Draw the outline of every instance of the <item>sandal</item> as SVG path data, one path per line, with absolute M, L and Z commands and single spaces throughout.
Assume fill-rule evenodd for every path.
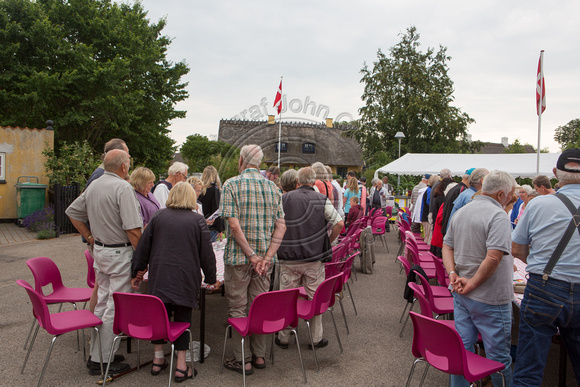
M 189 371 L 192 367 L 187 366 L 185 371 L 176 368 L 174 372 L 179 372 L 183 374 L 185 376 L 175 376 L 175 382 L 178 383 L 184 382 L 186 380 L 191 379 L 196 376 L 197 376 L 197 371 L 194 367 L 193 370 L 192 375 L 189 375 Z
M 164 357 L 164 363 L 160 364 L 157 364 L 153 363 L 152 365 L 151 372 L 150 370 L 151 375 L 156 376 L 160 374 L 162 370 L 166 369 L 168 366 L 167 360 Z M 159 370 L 155 371 L 154 368 L 155 367 L 159 368 Z
M 254 355 L 252 355 L 252 360 L 251 362 L 253 367 L 257 369 L 265 369 L 266 367 L 266 365 L 265 358 L 261 358 L 264 359 L 264 363 L 260 364 L 259 364 L 255 361 L 259 358 Z
M 229 370 L 237 372 L 241 374 L 243 374 L 243 366 L 241 361 L 237 361 L 234 359 L 230 360 L 226 360 L 224 363 L 224 367 L 228 369 Z M 247 375 L 252 375 L 254 371 L 253 372 L 253 368 L 250 369 L 245 371 L 246 376 Z

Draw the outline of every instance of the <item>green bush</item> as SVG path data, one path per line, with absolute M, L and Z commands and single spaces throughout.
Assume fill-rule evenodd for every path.
M 41 240 L 44 239 L 49 239 L 57 237 L 57 234 L 55 230 L 41 230 L 36 234 L 36 238 Z

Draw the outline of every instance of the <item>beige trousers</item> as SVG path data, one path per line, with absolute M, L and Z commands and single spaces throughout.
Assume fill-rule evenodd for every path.
M 280 290 L 295 288 L 303 286 L 311 301 L 317 288 L 325 280 L 325 271 L 324 264 L 320 261 L 304 263 L 294 263 L 286 261 L 280 261 L 279 265 L 280 271 Z M 315 344 L 323 339 L 322 314 L 314 317 L 310 321 L 310 325 L 312 333 L 312 339 Z M 286 330 L 279 333 L 278 337 L 281 343 L 288 343 L 289 339 L 290 330 Z

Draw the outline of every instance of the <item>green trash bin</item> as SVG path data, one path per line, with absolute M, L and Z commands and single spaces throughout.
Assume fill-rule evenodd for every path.
M 17 192 L 17 215 L 18 219 L 22 219 L 34 212 L 43 209 L 45 205 L 45 198 L 47 185 L 38 183 L 38 177 L 32 176 L 20 176 L 17 180 L 17 184 L 15 185 Z M 21 182 L 20 179 L 27 179 L 27 182 Z M 29 181 L 32 179 L 36 179 L 36 183 Z

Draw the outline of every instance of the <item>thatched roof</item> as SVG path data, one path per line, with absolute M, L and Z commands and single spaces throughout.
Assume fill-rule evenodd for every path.
M 287 144 L 287 152 L 281 152 L 281 164 L 308 165 L 318 161 L 331 166 L 363 166 L 362 149 L 356 140 L 342 136 L 343 131 L 353 129 L 353 126 L 337 125 L 332 129 L 323 124 L 296 122 L 284 123 L 283 121 L 281 131 L 281 141 Z M 276 146 L 278 142 L 278 134 L 279 124 L 270 124 L 266 121 L 228 120 L 220 120 L 218 140 L 240 147 L 249 144 L 257 144 L 261 146 L 264 152 L 264 162 L 269 163 L 277 162 Z M 311 143 L 315 145 L 315 154 L 302 153 L 303 143 Z
M 504 154 L 505 152 L 506 147 L 501 143 L 484 143 L 484 146 L 480 149 L 478 153 L 483 154 Z M 536 153 L 531 145 L 523 145 L 524 149 L 524 153 Z

